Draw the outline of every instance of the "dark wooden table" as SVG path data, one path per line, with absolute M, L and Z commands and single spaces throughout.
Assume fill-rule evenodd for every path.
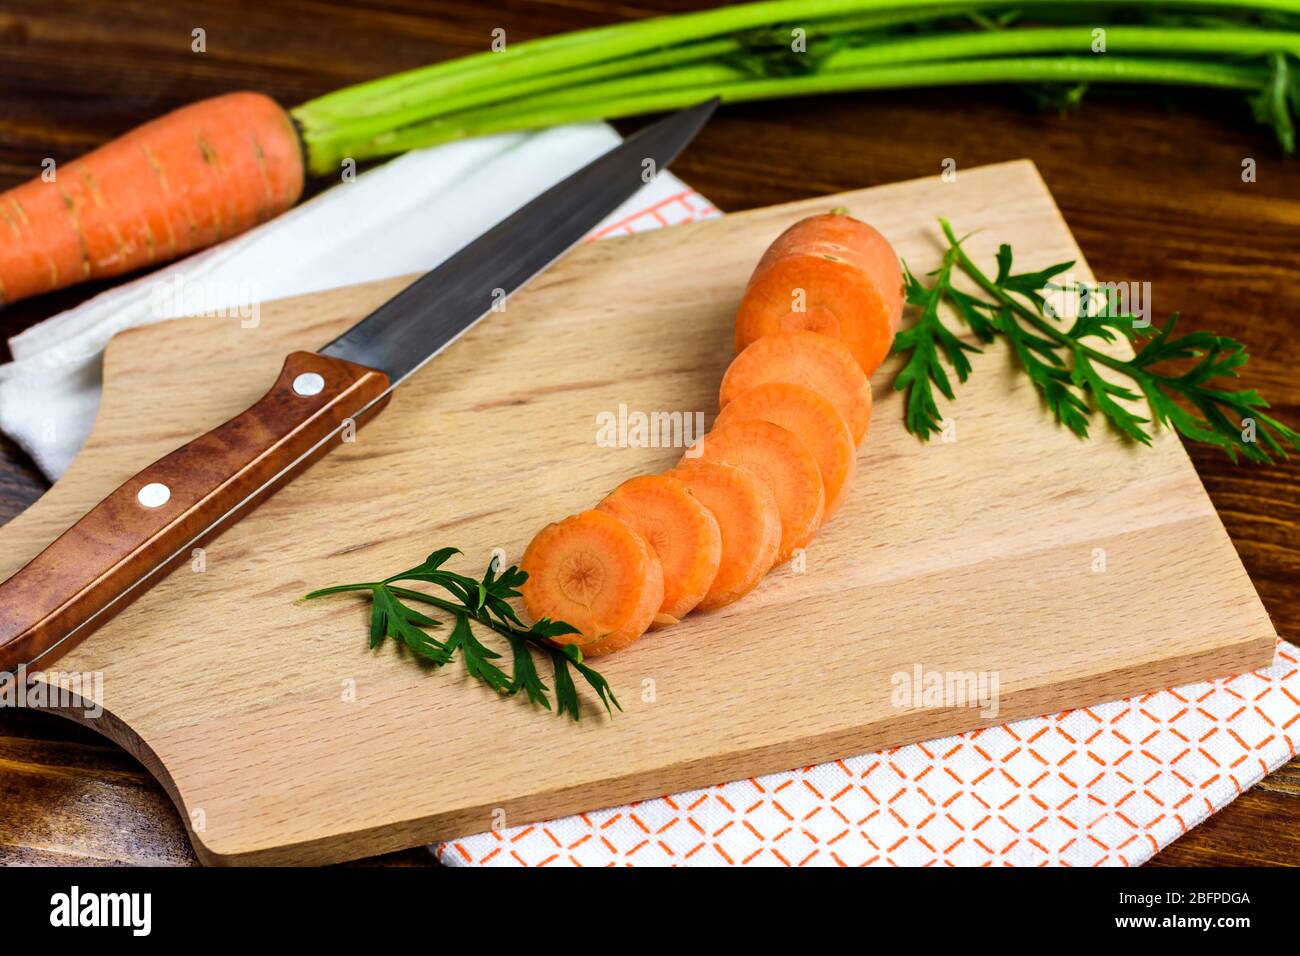
M 1254 125 L 1241 96 L 1094 89 L 1079 114 L 1040 114 L 1021 91 L 999 88 L 848 95 L 724 108 L 674 170 L 728 212 L 936 173 L 948 156 L 963 167 L 1027 156 L 1038 164 L 1099 279 L 1151 281 L 1156 312 L 1184 311 L 1192 324 L 1238 337 L 1254 347 L 1248 377 L 1294 426 L 1300 416 L 1300 162 L 1283 158 L 1270 132 Z M 290 105 L 352 82 L 483 49 L 498 26 L 511 41 L 709 4 L 667 0 L 612 4 L 388 0 L 375 9 L 342 0 L 274 0 L 224 5 L 197 2 L 0 0 L 0 189 L 37 175 L 43 158 L 68 159 L 149 118 L 201 97 L 242 88 L 261 90 Z M 191 863 L 194 859 L 179 817 L 160 786 L 122 750 L 57 717 L 6 710 L 0 713 L 0 863 Z M 1234 466 L 1216 453 L 1196 446 L 1191 455 L 1282 637 L 1300 640 L 1300 459 L 1269 467 Z M 1294 761 L 1155 857 L 1155 864 L 1300 864 L 1300 761 Z M 19 513 L 45 490 L 46 482 L 18 449 L 0 437 L 0 522 Z M 84 288 L 0 310 L 0 334 L 7 336 L 88 296 Z M 428 865 L 428 854 L 415 849 L 377 862 Z M 1258 181 L 1243 184 L 1240 171 L 1247 156 L 1258 161 Z M 191 30 L 206 30 L 207 52 L 191 53 Z

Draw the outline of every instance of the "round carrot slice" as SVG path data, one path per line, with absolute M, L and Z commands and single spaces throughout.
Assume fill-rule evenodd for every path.
M 681 465 L 668 473 L 682 484 L 688 492 L 715 516 L 721 535 L 721 551 L 718 569 L 710 588 L 696 607 L 700 610 L 713 610 L 734 602 L 752 590 L 776 561 L 781 539 L 781 520 L 775 498 L 768 486 L 744 468 L 726 464 L 695 461 Z
M 623 483 L 597 506 L 598 510 L 607 511 L 620 519 L 649 543 L 660 563 L 663 574 L 663 601 L 654 620 L 655 625 L 675 624 L 698 604 L 708 591 L 718 570 L 722 547 L 720 530 L 714 515 L 688 492 L 686 486 L 668 475 L 638 476 Z
M 530 576 L 520 587 L 526 612 L 535 620 L 545 617 L 570 623 L 581 632 L 556 638 L 557 643 L 576 643 L 585 655 L 598 656 L 630 645 L 649 627 L 663 600 L 663 576 L 658 560 L 646 541 L 619 519 L 606 512 L 592 510 L 547 525 L 531 540 L 519 565 Z
M 899 259 L 887 240 L 874 228 L 850 216 L 835 213 L 807 218 L 788 228 L 765 252 L 749 281 L 738 312 L 736 327 L 736 349 L 738 353 L 758 338 L 778 332 L 805 329 L 838 336 L 850 348 L 865 374 L 871 375 L 887 354 L 901 319 L 903 288 Z
M 872 408 L 871 386 L 846 346 L 835 338 L 812 331 L 795 331 L 759 338 L 734 359 L 724 375 L 720 391 L 720 404 L 723 408 L 738 395 L 758 385 L 775 381 L 801 385 L 821 394 L 835 406 L 848 426 L 855 444 L 860 444 L 869 430 Z
M 785 382 L 767 382 L 740 393 L 724 407 L 715 422 L 715 427 L 735 420 L 760 419 L 786 428 L 803 440 L 818 464 L 826 496 L 823 521 L 828 520 L 842 502 L 854 475 L 856 450 L 850 431 L 842 416 L 830 401 L 807 387 Z
M 824 490 L 817 462 L 803 441 L 790 430 L 764 420 L 742 419 L 714 428 L 687 455 L 699 450 L 698 459 L 707 462 L 721 462 L 747 468 L 770 488 L 776 500 L 782 525 L 781 543 L 777 556 L 777 563 L 788 560 L 796 549 L 804 547 L 812 539 L 820 525 L 824 509 Z M 683 461 L 687 463 L 694 459 L 687 457 Z

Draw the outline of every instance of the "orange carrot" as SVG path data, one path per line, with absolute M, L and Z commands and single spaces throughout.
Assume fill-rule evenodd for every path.
M 173 259 L 246 230 L 294 205 L 303 190 L 304 172 L 302 145 L 289 115 L 268 96 L 241 91 L 198 102 L 151 121 L 84 156 L 54 167 L 52 182 L 38 177 L 0 195 L 0 305 L 85 280 L 113 276 Z
M 826 496 L 823 523 L 837 510 L 850 486 L 855 469 L 856 448 L 847 425 L 831 401 L 804 386 L 783 382 L 769 382 L 754 387 L 739 394 L 723 408 L 715 423 L 715 428 L 735 420 L 760 419 L 786 428 L 803 440 L 818 464 Z
M 731 464 L 749 469 L 770 488 L 776 500 L 782 525 L 781 545 L 777 555 L 777 564 L 788 560 L 796 549 L 804 547 L 812 538 L 820 526 L 824 510 L 824 490 L 817 462 L 803 441 L 791 431 L 767 421 L 742 419 L 715 428 L 705 435 L 688 456 L 698 451 L 697 460 Z M 688 463 L 695 458 L 685 457 L 684 462 Z
M 689 494 L 685 485 L 671 477 L 656 475 L 636 477 L 624 482 L 597 506 L 598 510 L 607 511 L 620 519 L 648 542 L 659 561 L 663 571 L 663 601 L 654 620 L 655 625 L 675 624 L 698 604 L 708 591 L 719 566 L 722 544 L 718 522 L 708 509 Z
M 609 653 L 631 644 L 649 627 L 663 600 L 663 574 L 658 560 L 645 540 L 620 520 L 607 512 L 592 510 L 547 525 L 529 542 L 519 567 L 530 575 L 521 588 L 525 610 L 535 621 L 544 617 L 568 622 L 581 632 L 555 638 L 558 643 L 576 643 L 588 657 Z
M 760 337 L 801 328 L 838 337 L 848 345 L 866 375 L 871 376 L 888 352 L 901 318 L 903 285 L 899 259 L 887 240 L 874 228 L 846 214 L 829 214 L 805 218 L 782 233 L 767 250 L 750 278 L 736 320 L 736 349 L 738 353 Z
M 734 602 L 752 590 L 776 561 L 781 539 L 781 520 L 775 497 L 765 483 L 743 468 L 726 464 L 695 461 L 681 465 L 667 473 L 684 485 L 689 493 L 714 514 L 721 533 L 721 552 L 717 573 L 708 591 L 697 606 L 697 610 L 713 610 Z
M 807 387 L 828 399 L 838 410 L 849 428 L 855 443 L 860 444 L 869 429 L 872 407 L 870 384 L 848 348 L 841 342 L 828 336 L 808 331 L 795 331 L 759 338 L 734 359 L 724 376 L 720 391 L 720 404 L 723 408 L 738 395 L 756 386 L 770 382 L 786 382 Z

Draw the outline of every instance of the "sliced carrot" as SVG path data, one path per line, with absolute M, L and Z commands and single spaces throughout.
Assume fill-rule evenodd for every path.
M 715 422 L 716 427 L 741 419 L 760 419 L 784 427 L 802 439 L 818 464 L 826 496 L 823 523 L 839 508 L 850 485 L 855 469 L 856 447 L 847 425 L 835 406 L 827 399 L 807 387 L 785 382 L 767 382 L 742 392 L 724 407 Z
M 809 331 L 794 331 L 760 338 L 751 344 L 732 361 L 723 378 L 720 391 L 720 405 L 724 407 L 742 393 L 756 386 L 770 382 L 786 382 L 807 387 L 828 399 L 837 409 L 848 426 L 854 442 L 859 445 L 869 430 L 872 408 L 871 388 L 866 376 L 843 343 L 829 336 Z
M 747 286 L 736 320 L 736 349 L 738 353 L 758 338 L 784 331 L 809 330 L 838 337 L 848 345 L 866 375 L 871 376 L 888 352 L 901 319 L 903 288 L 899 259 L 887 240 L 874 228 L 846 214 L 831 214 L 805 218 L 782 233 L 765 252 Z
M 555 639 L 560 643 L 576 643 L 585 655 L 598 656 L 632 644 L 649 626 L 663 601 L 663 575 L 657 558 L 646 541 L 619 519 L 606 512 L 592 510 L 547 525 L 531 540 L 519 565 L 529 576 L 521 587 L 525 610 L 535 620 L 546 617 L 567 622 L 581 631 Z
M 139 127 L 84 156 L 55 166 L 53 180 L 35 179 L 0 194 L 0 303 L 11 302 L 89 279 L 114 276 L 177 257 L 239 233 L 282 212 L 296 202 L 303 190 L 304 172 L 301 141 L 288 114 L 269 96 L 239 91 L 188 105 Z
M 804 547 L 813 537 L 820 526 L 824 510 L 824 489 L 817 462 L 804 442 L 788 429 L 764 420 L 742 419 L 717 427 L 705 435 L 684 461 L 722 462 L 749 469 L 772 490 L 780 513 L 782 536 L 776 563 L 788 560 L 796 549 Z
M 660 563 L 663 574 L 663 601 L 653 622 L 658 625 L 675 624 L 700 603 L 708 591 L 718 570 L 722 546 L 720 529 L 714 515 L 689 493 L 685 485 L 668 475 L 638 476 L 624 482 L 596 507 L 615 515 L 649 543 Z
M 690 494 L 714 515 L 721 533 L 721 550 L 718 570 L 709 589 L 697 606 L 699 610 L 713 610 L 734 602 L 752 590 L 776 561 L 781 539 L 780 513 L 770 488 L 746 469 L 732 465 L 694 460 L 667 473 L 684 485 Z

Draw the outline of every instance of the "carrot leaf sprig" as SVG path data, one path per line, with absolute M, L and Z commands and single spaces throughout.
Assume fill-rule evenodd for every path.
M 894 383 L 895 390 L 906 390 L 905 417 L 908 430 L 925 440 L 942 429 L 943 423 L 931 386 L 938 389 L 949 401 L 956 397 L 942 359 L 950 366 L 960 382 L 965 382 L 972 369 L 966 352 L 979 353 L 980 349 L 960 338 L 946 327 L 939 313 L 940 306 L 945 300 L 961 310 L 968 325 L 983 342 L 992 341 L 993 332 L 976 301 L 952 287 L 952 273 L 955 263 L 955 251 L 950 249 L 945 255 L 941 267 L 928 274 L 933 280 L 929 288 L 904 265 L 904 290 L 906 303 L 920 308 L 919 317 L 914 325 L 898 333 L 893 346 L 896 352 L 910 354 Z
M 1004 243 L 996 255 L 996 273 L 990 276 L 970 259 L 948 221 L 939 220 L 949 245 L 928 287 L 904 267 L 905 301 L 921 309 L 916 323 L 896 336 L 893 351 L 907 356 L 893 388 L 906 391 L 905 426 L 924 441 L 943 428 L 932 385 L 951 401 L 955 396 L 943 364 L 944 359 L 962 383 L 972 371 L 968 354 L 982 351 L 946 327 L 939 308 L 947 302 L 980 342 L 988 344 L 1001 335 L 1058 423 L 1087 438 L 1094 411 L 1099 411 L 1113 429 L 1132 441 L 1150 446 L 1156 424 L 1174 429 L 1188 439 L 1218 447 L 1235 462 L 1239 456 L 1263 464 L 1300 448 L 1300 434 L 1264 411 L 1270 406 L 1256 390 L 1222 388 L 1214 383 L 1236 377 L 1249 358 L 1244 345 L 1228 337 L 1201 331 L 1176 336 L 1177 314 L 1156 329 L 1115 308 L 1115 296 L 1097 287 L 1055 281 L 1075 263 L 1066 261 L 1035 272 L 1014 273 L 1012 248 Z M 1077 296 L 1077 314 L 1067 326 L 1043 292 L 1056 291 Z M 1121 337 L 1133 343 L 1135 354 L 1128 359 L 1095 348 L 1095 342 L 1110 343 Z M 953 277 L 958 270 L 972 280 L 981 294 L 973 295 L 954 288 Z
M 443 569 L 445 562 L 459 550 L 445 547 L 430 554 L 421 564 L 379 581 L 334 586 L 307 593 L 307 600 L 340 593 L 365 592 L 371 597 L 370 649 L 376 649 L 389 637 L 404 646 L 422 662 L 437 669 L 453 661 L 458 652 L 468 674 L 505 696 L 515 696 L 522 690 L 531 703 L 551 710 L 550 690 L 539 674 L 533 652 L 543 653 L 551 662 L 557 713 L 580 720 L 580 700 L 571 670 L 576 670 L 597 695 L 608 712 L 621 707 L 604 677 L 584 662 L 581 652 L 575 645 L 555 645 L 551 639 L 578 631 L 571 624 L 545 618 L 526 628 L 508 601 L 520 595 L 518 588 L 527 580 L 527 573 L 512 565 L 498 575 L 499 561 L 494 556 L 480 580 Z M 474 633 L 474 624 L 495 632 L 509 644 L 512 659 L 510 674 L 497 663 L 503 655 L 482 643 Z M 451 617 L 452 627 L 445 640 L 437 640 L 430 632 L 444 625 L 410 606 L 410 602 L 432 605 Z M 434 584 L 450 595 L 451 599 L 397 585 L 397 581 Z

